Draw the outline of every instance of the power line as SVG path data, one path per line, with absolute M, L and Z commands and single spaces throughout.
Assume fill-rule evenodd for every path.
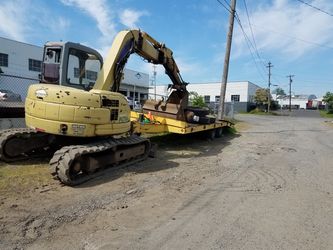
M 295 0 L 297 1 L 314 9 L 316 9 L 316 10 L 328 15 L 333 17 L 333 14 L 330 13 L 317 7 L 302 0 Z
M 248 10 L 246 0 L 243 0 L 245 9 L 246 10 L 247 18 L 249 26 L 251 33 L 254 47 L 256 54 L 260 61 L 263 65 L 265 67 L 267 66 L 265 65 L 264 65 L 263 61 L 260 55 L 257 47 L 255 38 L 252 26 L 250 19 Z M 275 76 L 271 74 L 271 77 L 278 83 L 279 81 L 274 77 Z
M 270 111 L 270 106 L 271 104 L 270 95 L 271 79 L 271 69 L 273 66 L 271 62 L 268 62 L 268 65 L 266 66 L 269 70 L 268 79 L 268 92 L 269 90 L 268 95 L 268 114 Z
M 253 42 L 255 49 L 255 50 L 257 53 L 258 57 L 260 57 L 260 55 L 259 55 L 256 43 L 254 36 L 254 34 L 251 23 L 247 7 L 246 0 L 243 0 L 247 16 L 247 18 L 248 22 L 252 37 Z
M 238 23 L 241 29 L 243 35 L 245 39 L 247 45 L 249 49 L 252 59 L 253 59 L 257 69 L 259 73 L 263 79 L 263 81 L 266 81 L 265 78 L 260 70 L 260 67 L 258 66 L 257 61 L 255 58 L 254 54 L 257 55 L 257 56 L 263 67 L 263 68 L 261 68 L 264 71 L 263 69 L 265 66 L 260 56 L 258 50 L 257 52 L 254 46 L 246 33 L 242 25 L 241 21 L 237 12 L 236 11 L 235 16 L 236 20 Z M 253 49 L 255 52 L 255 53 L 251 50 Z M 252 45 L 252 49 L 251 47 Z
M 303 39 L 288 35 L 284 33 L 279 32 L 269 29 L 256 25 L 252 24 L 252 26 L 254 26 L 263 30 L 264 30 L 281 35 L 281 36 L 288 37 L 288 38 L 296 40 L 313 45 L 319 47 L 324 47 L 326 48 L 333 49 L 333 47 L 328 46 L 323 44 L 315 43 L 317 42 L 308 41 Z
M 227 4 L 229 7 L 229 8 L 224 5 L 220 0 L 217 0 L 218 4 L 219 2 L 221 6 L 222 5 L 229 13 L 231 13 L 230 8 L 230 6 L 227 2 Z
M 251 33 L 252 39 L 250 39 L 248 34 L 246 33 L 239 16 L 236 10 L 235 14 L 235 18 L 238 24 L 245 39 L 245 42 L 248 48 L 253 61 L 254 61 L 255 66 L 257 71 L 262 79 L 263 82 L 266 82 L 266 77 L 263 75 L 266 74 L 266 69 L 265 71 L 266 66 L 257 48 L 251 22 L 246 2 L 247 1 L 243 0 L 247 15 L 247 17 Z M 224 5 L 220 0 L 216 0 L 225 8 L 226 8 L 225 3 L 227 6 L 231 7 L 230 6 L 226 0 L 224 0 L 225 4 Z M 276 79 L 272 74 L 272 78 L 277 82 L 280 82 L 276 80 Z M 228 12 L 230 13 L 230 11 L 228 8 Z M 257 61 L 259 61 L 259 65 L 258 63 Z
M 263 67 L 267 67 L 266 66 L 263 61 L 264 61 L 261 57 L 259 52 L 257 46 L 254 34 L 252 27 L 248 10 L 246 0 L 243 0 L 244 6 L 246 11 L 247 17 L 248 22 L 251 33 L 252 39 L 253 41 L 254 49 L 259 60 L 263 66 Z M 270 76 L 274 77 L 273 75 Z M 274 80 L 276 81 L 275 77 Z M 238 18 L 239 20 L 239 15 Z
M 255 58 L 254 54 L 257 54 L 258 57 L 262 64 L 262 62 L 258 52 L 256 53 L 253 52 L 251 47 L 252 45 L 254 52 L 255 50 L 255 49 L 251 41 L 247 35 L 244 29 L 240 20 L 239 16 L 235 10 L 235 18 L 238 23 L 240 27 L 246 42 L 246 44 L 250 52 L 252 58 L 255 64 L 257 70 L 259 74 L 262 78 L 264 82 L 266 81 L 265 78 L 260 70 L 260 67 L 259 67 Z M 219 0 L 216 1 L 223 6 L 229 13 L 231 13 L 230 9 L 229 9 Z M 228 4 L 226 0 L 223 1 L 231 8 L 229 2 Z M 262 70 L 264 71 L 263 68 Z
M 289 110 L 291 113 L 291 86 L 293 79 L 292 81 L 292 77 L 296 76 L 294 75 L 287 75 L 289 76 L 285 76 L 289 78 Z

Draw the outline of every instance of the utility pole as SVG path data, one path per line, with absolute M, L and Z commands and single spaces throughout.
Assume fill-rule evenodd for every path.
M 271 80 L 271 69 L 273 66 L 271 62 L 268 62 L 268 66 L 265 66 L 269 69 L 268 80 L 268 91 L 269 89 L 268 94 L 268 114 L 270 111 L 271 101 L 270 94 L 271 90 L 270 92 Z
M 220 94 L 219 106 L 218 111 L 218 119 L 221 120 L 223 119 L 224 111 L 224 106 L 225 96 L 227 84 L 228 75 L 229 63 L 231 48 L 232 38 L 233 34 L 234 18 L 235 14 L 236 0 L 231 0 L 230 6 L 229 27 L 227 38 L 226 51 L 225 55 L 223 71 L 221 87 Z
M 157 65 L 153 64 L 153 75 L 154 89 L 154 99 L 156 102 L 156 77 L 157 73 L 156 70 L 156 66 Z
M 286 76 L 289 78 L 289 112 L 291 112 L 291 84 L 293 80 L 292 81 L 292 77 L 296 76 L 294 75 L 290 75 Z

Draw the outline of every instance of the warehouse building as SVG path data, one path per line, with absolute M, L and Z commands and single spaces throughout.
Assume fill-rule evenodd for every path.
M 41 71 L 41 61 L 43 48 L 38 46 L 33 45 L 12 40 L 0 37 L 0 82 L 0 90 L 7 90 L 11 91 L 16 94 L 18 94 L 22 97 L 22 101 L 25 98 L 29 85 L 33 83 L 39 82 L 39 75 Z
M 315 109 L 320 108 L 321 103 L 322 105 L 322 100 L 317 98 L 315 95 L 311 94 L 312 95 L 293 95 L 292 94 L 291 99 L 289 95 L 281 95 L 283 96 L 272 95 L 273 99 L 277 101 L 281 109 L 289 109 L 289 102 L 291 102 L 291 109 Z
M 22 100 L 24 101 L 29 85 L 35 83 L 39 82 L 42 66 L 43 47 L 38 46 L 0 37 L 0 89 L 9 90 L 16 94 L 20 95 Z M 144 100 L 148 98 L 149 79 L 149 75 L 141 72 L 125 69 L 120 91 L 125 95 L 139 101 Z
M 255 107 L 254 97 L 256 90 L 260 88 L 260 87 L 253 83 L 248 81 L 236 81 L 234 82 L 228 82 L 227 85 L 225 99 L 225 104 L 233 104 L 233 110 L 239 112 L 246 112 L 250 110 Z M 210 107 L 215 110 L 217 109 L 220 98 L 221 82 L 215 82 L 213 83 L 198 83 L 194 84 L 192 83 L 187 86 L 188 91 L 190 92 L 194 91 L 204 98 L 206 104 Z M 160 85 L 156 87 L 156 98 L 162 97 L 167 98 L 169 93 L 166 85 Z M 151 88 L 149 93 L 151 98 L 155 98 L 155 88 Z

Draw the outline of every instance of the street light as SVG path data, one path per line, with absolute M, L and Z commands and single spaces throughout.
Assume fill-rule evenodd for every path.
M 134 107 L 136 96 L 136 81 L 134 81 L 134 89 L 133 90 L 134 94 L 133 92 L 134 96 L 133 100 L 134 102 L 133 107 Z M 135 74 L 135 76 L 138 80 L 142 78 L 140 77 L 142 77 L 140 73 L 138 72 L 139 73 Z M 138 99 L 139 101 L 139 97 L 138 95 Z

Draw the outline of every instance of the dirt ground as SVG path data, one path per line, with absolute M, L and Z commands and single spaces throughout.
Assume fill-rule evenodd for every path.
M 159 138 L 159 149 L 156 157 L 127 168 L 111 171 L 104 176 L 74 188 L 63 186 L 57 181 L 52 179 L 49 173 L 47 160 L 31 161 L 14 165 L 0 164 L 0 249 L 333 249 L 333 125 L 321 118 L 312 117 L 239 115 L 235 118 L 241 121 L 237 125 L 239 133 L 235 135 L 230 134 L 212 141 L 173 135 Z

